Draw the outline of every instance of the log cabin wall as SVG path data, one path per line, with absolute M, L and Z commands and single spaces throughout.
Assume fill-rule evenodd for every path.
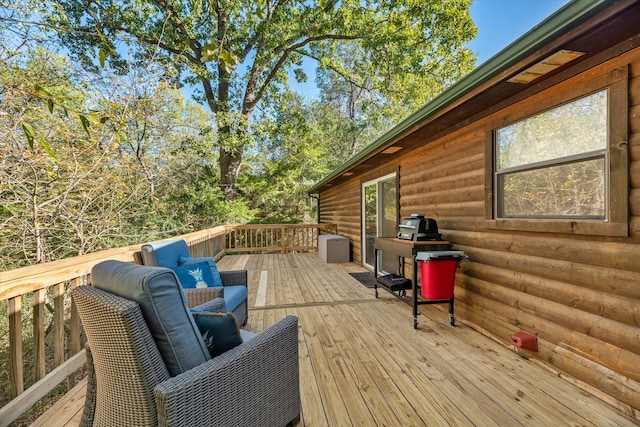
M 320 223 L 333 223 L 337 224 L 337 234 L 350 238 L 351 246 L 351 260 L 357 263 L 361 263 L 361 259 L 358 255 L 361 251 L 361 239 L 360 235 L 361 225 L 361 212 L 360 189 L 355 181 L 351 181 L 335 187 L 329 191 L 322 194 L 320 209 Z
M 353 261 L 361 263 L 361 183 L 399 169 L 401 217 L 417 212 L 436 218 L 443 237 L 471 257 L 471 262 L 463 263 L 456 276 L 456 318 L 509 346 L 509 335 L 521 330 L 538 336 L 538 352 L 527 352 L 526 356 L 544 362 L 575 383 L 631 412 L 640 411 L 640 49 L 636 49 L 516 102 L 462 128 L 431 140 L 427 136 L 418 148 L 370 171 L 320 192 L 321 222 L 337 223 L 339 233 L 352 239 Z M 492 131 L 521 116 L 536 111 L 540 104 L 556 97 L 560 98 L 573 87 L 589 87 L 589 82 L 621 69 L 628 74 L 628 236 L 576 234 L 543 229 L 534 230 L 500 229 L 492 226 L 487 193 L 492 185 L 487 171 Z M 429 310 L 442 308 L 429 306 Z
M 321 194 L 320 203 L 320 222 L 337 224 L 338 234 L 349 238 L 351 242 L 351 261 L 359 264 L 363 264 L 362 249 L 362 201 L 361 197 L 362 189 L 362 184 L 369 181 L 392 173 L 396 171 L 395 165 L 385 165 L 377 168 L 344 183 L 340 184 Z

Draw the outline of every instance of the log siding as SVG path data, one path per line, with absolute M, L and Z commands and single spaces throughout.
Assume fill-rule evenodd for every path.
M 418 212 L 437 219 L 440 231 L 453 246 L 470 256 L 471 262 L 463 263 L 456 276 L 456 317 L 508 346 L 510 334 L 522 330 L 537 334 L 539 351 L 524 355 L 548 365 L 573 382 L 598 395 L 637 412 L 640 408 L 640 243 L 640 49 L 636 49 L 561 81 L 514 103 L 504 102 L 504 107 L 478 120 L 434 138 L 424 137 L 425 132 L 415 131 L 423 140 L 415 148 L 388 161 L 379 160 L 376 166 L 320 191 L 320 220 L 337 224 L 339 233 L 352 239 L 353 261 L 361 262 L 361 184 L 399 169 L 400 213 L 402 217 Z M 492 217 L 493 198 L 491 176 L 492 131 L 500 126 L 592 91 L 622 74 L 627 94 L 623 94 L 625 116 L 611 118 L 618 121 L 615 137 L 623 142 L 612 149 L 624 150 L 624 156 L 613 159 L 614 174 L 622 172 L 625 182 L 611 189 L 612 198 L 623 198 L 614 207 L 612 218 L 619 226 L 602 231 L 597 228 L 601 224 L 567 227 L 558 221 L 511 221 L 500 226 Z M 432 310 L 445 308 L 432 306 Z

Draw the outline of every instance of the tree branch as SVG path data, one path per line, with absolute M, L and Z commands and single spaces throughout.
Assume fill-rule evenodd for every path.
M 291 53 L 296 52 L 303 54 L 303 52 L 299 52 L 300 49 L 314 42 L 330 40 L 355 40 L 361 38 L 357 36 L 327 34 L 307 38 L 286 48 L 281 47 L 275 50 L 276 52 L 280 51 L 282 54 L 265 79 L 253 100 L 247 100 L 247 94 L 245 94 L 245 101 L 243 107 L 243 113 L 247 108 L 247 111 L 251 111 L 264 95 L 269 85 Z M 255 76 L 256 81 L 255 85 L 257 88 L 257 76 Z M 310 55 L 304 55 L 310 57 Z

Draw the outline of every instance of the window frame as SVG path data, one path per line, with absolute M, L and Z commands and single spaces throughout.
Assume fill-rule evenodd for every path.
M 516 104 L 503 115 L 498 122 L 492 122 L 491 129 L 486 132 L 485 151 L 485 185 L 487 189 L 485 204 L 486 219 L 489 228 L 508 230 L 612 236 L 628 236 L 628 202 L 629 192 L 628 173 L 628 68 L 625 66 L 588 80 L 578 77 L 542 91 L 538 95 Z M 603 90 L 608 90 L 608 141 L 604 156 L 605 164 L 605 214 L 603 219 L 578 218 L 574 217 L 560 218 L 497 218 L 498 194 L 496 172 L 496 131 L 500 128 Z

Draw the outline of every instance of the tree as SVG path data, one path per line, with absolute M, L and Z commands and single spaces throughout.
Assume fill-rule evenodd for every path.
M 321 69 L 330 70 L 337 76 L 363 88 L 400 90 L 404 74 L 422 76 L 413 82 L 455 80 L 473 64 L 472 54 L 462 46 L 475 35 L 475 28 L 469 15 L 470 0 L 383 0 L 374 2 L 322 0 L 306 2 L 279 0 L 242 1 L 238 0 L 135 0 L 128 2 L 117 0 L 58 0 L 48 12 L 48 24 L 58 27 L 60 38 L 74 57 L 90 67 L 108 60 L 115 69 L 126 70 L 128 63 L 157 62 L 165 67 L 164 78 L 184 87 L 195 88 L 194 96 L 209 107 L 215 119 L 212 127 L 216 129 L 220 184 L 228 201 L 237 196 L 237 181 L 244 152 L 252 137 L 252 116 L 257 106 L 268 97 L 274 103 L 287 87 L 291 71 L 299 81 L 306 79 L 302 65 L 305 58 L 314 60 Z M 344 55 L 337 54 L 345 45 L 358 50 L 364 62 L 348 62 Z M 440 85 L 426 84 L 427 90 Z M 438 74 L 444 71 L 447 75 L 444 79 Z
M 257 148 L 248 151 L 246 166 L 239 179 L 242 196 L 247 200 L 247 205 L 254 210 L 254 221 L 261 223 L 282 223 L 315 222 L 316 218 L 313 214 L 315 207 L 308 195 L 308 188 L 330 170 L 327 166 L 331 164 L 334 154 L 325 142 L 327 135 L 319 133 L 313 119 L 315 103 L 306 104 L 300 96 L 293 92 L 288 92 L 284 96 L 282 105 L 266 111 L 261 110 L 257 121 L 260 125 L 253 128 Z
M 199 106 L 185 103 L 181 93 L 158 84 L 146 68 L 147 81 L 141 78 L 141 74 L 85 81 L 65 58 L 41 48 L 14 55 L 0 69 L 0 101 L 4 104 L 0 116 L 0 269 L 38 263 L 187 232 L 195 225 L 208 227 L 223 222 L 225 218 L 208 216 L 205 220 L 193 206 L 176 201 L 175 193 L 199 180 L 211 158 L 207 117 Z M 224 199 L 217 187 L 218 192 L 214 204 Z

